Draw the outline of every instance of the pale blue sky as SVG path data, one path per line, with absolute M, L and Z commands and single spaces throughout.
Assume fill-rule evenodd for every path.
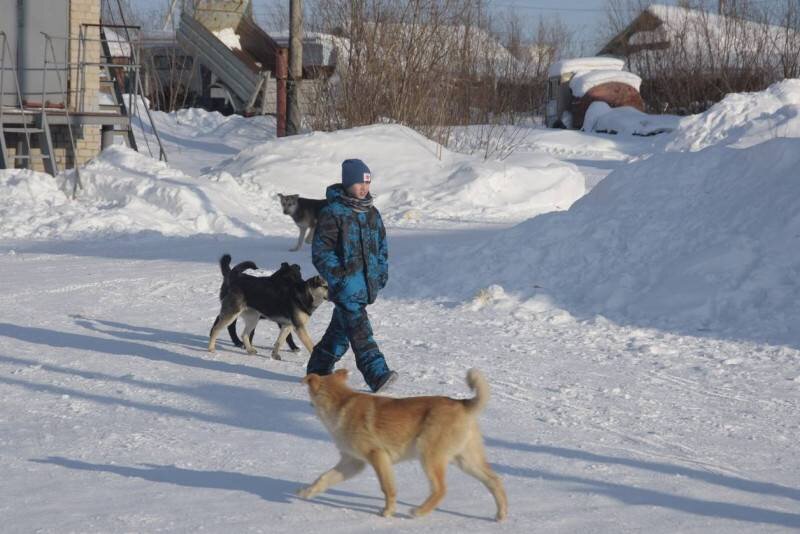
M 540 16 L 546 19 L 557 17 L 575 32 L 575 39 L 585 44 L 589 53 L 598 40 L 600 32 L 597 27 L 605 27 L 608 0 L 488 0 L 490 9 L 501 16 L 511 12 L 524 23 L 535 26 Z M 290 0 L 253 0 L 255 14 L 260 21 L 266 18 L 276 4 L 288 6 Z M 130 0 L 131 7 L 151 12 L 155 7 L 163 7 L 169 4 L 169 0 Z M 677 0 L 660 0 L 652 3 L 675 4 Z M 314 0 L 304 0 L 306 7 L 313 5 Z M 715 4 L 717 0 L 706 0 Z

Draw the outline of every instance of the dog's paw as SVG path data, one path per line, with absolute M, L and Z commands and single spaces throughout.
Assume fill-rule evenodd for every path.
M 301 498 L 308 499 L 312 498 L 317 493 L 313 491 L 313 490 L 311 486 L 307 487 L 298 489 L 295 493 L 295 495 Z
M 215 347 L 208 346 L 208 352 L 213 354 L 216 353 Z
M 275 360 L 282 360 L 282 359 L 279 353 L 275 352 L 272 352 L 271 357 Z
M 250 348 L 252 349 L 247 349 L 247 353 L 250 355 L 257 355 L 258 353 L 258 351 L 254 348 Z
M 410 515 L 413 517 L 422 517 L 428 514 L 430 512 L 421 509 L 421 507 L 415 507 L 410 510 Z
M 302 350 L 298 347 L 294 348 L 288 350 L 293 353 L 297 353 L 301 351 Z
M 293 247 L 295 248 L 290 248 L 289 251 L 293 252 L 298 250 L 301 248 L 299 247 Z
M 384 508 L 380 514 L 384 517 L 393 517 L 395 512 L 394 508 Z

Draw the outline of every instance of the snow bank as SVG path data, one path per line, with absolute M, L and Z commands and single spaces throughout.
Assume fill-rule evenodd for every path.
M 598 104 L 606 104 L 599 102 L 595 102 L 590 105 L 587 115 L 592 122 L 588 123 L 591 131 L 602 133 L 621 134 L 647 136 L 670 132 L 674 131 L 678 126 L 681 117 L 670 115 L 650 115 L 628 106 L 606 109 L 601 106 L 594 107 Z M 584 130 L 588 129 L 586 119 L 584 125 Z
M 10 192 L 0 199 L 0 238 L 54 238 L 93 235 L 114 235 L 152 231 L 166 236 L 218 233 L 238 236 L 293 232 L 277 201 L 277 193 L 298 193 L 307 197 L 324 198 L 326 186 L 340 181 L 340 161 L 355 157 L 364 159 L 373 171 L 376 202 L 388 224 L 403 226 L 439 226 L 456 222 L 518 222 L 547 211 L 567 208 L 585 192 L 584 178 L 574 165 L 546 156 L 495 161 L 438 150 L 434 143 L 403 126 L 381 125 L 331 133 L 319 133 L 265 141 L 272 133 L 259 130 L 263 123 L 190 109 L 176 114 L 156 114 L 162 137 L 170 143 L 184 131 L 182 145 L 167 146 L 171 161 L 185 170 L 200 167 L 208 171 L 196 178 L 122 146 L 112 147 L 80 171 L 85 188 L 73 202 L 63 190 L 65 179 L 27 171 L 3 171 L 0 183 Z M 258 129 L 261 137 L 241 151 L 210 139 L 237 139 L 242 145 L 255 136 Z M 213 167 L 202 162 L 225 160 Z M 224 160 L 225 153 L 236 155 Z
M 196 181 L 177 170 L 122 146 L 115 146 L 104 151 L 102 155 L 80 170 L 83 187 L 75 201 L 70 199 L 66 191 L 72 191 L 72 174 L 55 178 L 46 174 L 24 170 L 0 170 L 0 186 L 5 192 L 0 201 L 0 238 L 74 238 L 82 236 L 106 236 L 151 232 L 167 235 L 188 235 L 208 233 L 224 233 L 239 236 L 253 235 L 259 231 L 259 227 L 250 227 L 227 215 L 225 209 L 236 203 L 227 196 L 244 194 L 234 183 L 220 184 L 207 183 L 204 190 Z M 218 201 L 212 201 L 209 196 L 215 189 L 219 189 Z
M 726 141 L 697 152 L 663 152 L 614 171 L 568 211 L 541 215 L 479 243 L 447 254 L 437 251 L 433 255 L 445 274 L 416 289 L 425 296 L 442 295 L 469 301 L 477 293 L 486 301 L 484 289 L 495 285 L 490 301 L 515 313 L 536 313 L 566 310 L 572 315 L 604 315 L 615 320 L 672 329 L 705 330 L 783 342 L 800 342 L 800 286 L 796 283 L 800 267 L 800 181 L 796 172 L 800 165 L 800 138 L 769 139 L 769 131 L 762 131 L 760 139 L 751 126 L 748 147 L 733 149 Z M 434 258 L 415 257 L 403 265 L 409 280 L 426 280 L 425 268 Z M 781 119 L 783 111 L 777 111 L 772 120 Z M 763 95 L 767 100 L 775 88 Z
M 227 173 L 249 189 L 259 191 L 259 195 L 274 196 L 277 192 L 298 194 L 321 199 L 328 185 L 339 182 L 341 161 L 348 158 L 362 158 L 373 171 L 372 189 L 384 219 L 398 226 L 436 225 L 443 222 L 514 222 L 555 209 L 566 209 L 585 192 L 584 179 L 575 166 L 544 155 L 535 159 L 511 157 L 502 162 L 441 150 L 431 141 L 408 128 L 397 125 L 377 125 L 329 133 L 315 133 L 269 141 L 247 149 L 213 169 L 212 173 Z
M 565 73 L 598 70 L 610 70 L 621 71 L 625 65 L 623 60 L 610 57 L 587 57 L 583 58 L 576 58 L 558 61 L 554 63 L 548 68 L 548 77 L 560 76 Z
M 743 148 L 755 145 L 769 139 L 783 137 L 800 137 L 800 79 L 788 79 L 772 85 L 764 91 L 752 93 L 741 93 L 731 94 L 705 112 L 682 119 L 672 142 L 667 146 L 668 150 L 680 151 L 687 150 L 697 151 L 714 144 L 723 144 L 734 147 Z
M 593 88 L 601 84 L 614 82 L 628 85 L 634 88 L 638 91 L 642 81 L 640 77 L 630 72 L 615 70 L 593 70 L 577 73 L 570 81 L 570 88 L 574 97 L 580 98 Z

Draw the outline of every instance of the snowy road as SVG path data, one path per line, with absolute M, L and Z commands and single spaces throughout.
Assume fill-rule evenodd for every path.
M 398 466 L 400 516 L 388 521 L 375 515 L 382 503 L 375 476 L 369 472 L 309 502 L 292 497 L 292 492 L 335 462 L 336 452 L 312 412 L 300 383 L 306 354 L 287 354 L 283 363 L 247 355 L 225 342 L 215 357 L 205 352 L 206 333 L 214 317 L 219 276 L 214 259 L 222 250 L 244 259 L 245 250 L 257 250 L 256 259 L 283 253 L 291 238 L 246 242 L 220 237 L 215 244 L 203 239 L 143 240 L 100 246 L 91 244 L 53 245 L 26 243 L 0 247 L 0 398 L 4 407 L 0 424 L 0 467 L 4 475 L 0 512 L 10 532 L 250 531 L 255 532 L 478 531 L 539 532 L 777 532 L 800 528 L 797 383 L 798 350 L 614 325 L 600 318 L 579 320 L 547 311 L 514 316 L 468 304 L 387 298 L 373 306 L 374 328 L 391 364 L 403 374 L 394 394 L 466 394 L 464 371 L 475 365 L 486 372 L 494 396 L 482 420 L 490 460 L 506 482 L 511 516 L 502 526 L 490 522 L 494 504 L 483 486 L 453 469 L 449 474 L 449 493 L 441 508 L 427 519 L 411 520 L 406 510 L 426 497 L 427 485 L 419 468 L 413 463 Z M 311 331 L 319 339 L 331 310 L 328 304 L 314 318 Z M 269 345 L 276 329 L 262 323 L 256 344 Z M 357 371 L 350 380 L 362 388 Z

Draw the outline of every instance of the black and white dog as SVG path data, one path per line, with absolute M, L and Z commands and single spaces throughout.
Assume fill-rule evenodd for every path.
M 258 353 L 250 342 L 250 334 L 262 316 L 280 324 L 281 331 L 273 347 L 272 359 L 281 360 L 279 349 L 293 329 L 309 352 L 313 351 L 314 345 L 308 333 L 306 326 L 312 314 L 328 297 L 328 287 L 326 281 L 318 275 L 305 280 L 296 281 L 288 280 L 282 276 L 257 277 L 231 271 L 228 280 L 228 292 L 222 300 L 218 319 L 211 329 L 208 350 L 214 353 L 217 336 L 240 315 L 246 320 L 242 340 L 245 348 L 250 355 Z M 223 269 L 223 262 L 230 262 L 230 257 L 226 254 L 220 259 L 220 265 Z
M 251 261 L 245 261 L 238 264 L 234 268 L 230 268 L 231 256 L 226 254 L 220 260 L 220 266 L 223 278 L 219 293 L 219 300 L 223 301 L 228 292 L 229 284 L 229 278 L 232 274 L 237 275 L 245 271 L 258 269 L 257 265 Z M 282 262 L 280 269 L 271 275 L 271 277 L 285 277 L 288 281 L 295 282 L 302 282 L 302 278 L 299 265 Z M 228 327 L 228 332 L 232 342 L 237 347 L 242 347 L 243 343 L 238 336 L 236 330 L 237 321 L 235 319 Z M 300 350 L 290 333 L 286 340 L 291 351 L 296 352 Z M 255 329 L 250 333 L 250 343 L 252 346 Z M 221 317 L 217 316 L 214 324 L 216 325 Z
M 305 236 L 306 243 L 311 244 L 319 212 L 321 208 L 328 204 L 326 199 L 310 199 L 301 197 L 297 194 L 291 195 L 286 195 L 278 194 L 284 214 L 290 215 L 299 229 L 299 235 L 297 245 L 289 251 L 296 251 L 300 249 Z

